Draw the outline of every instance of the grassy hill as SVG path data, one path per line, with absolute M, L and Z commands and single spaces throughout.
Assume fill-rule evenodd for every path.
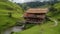
M 13 33 L 16 34 L 60 34 L 60 3 L 55 4 L 53 7 L 55 7 L 53 8 L 58 10 L 54 11 L 49 11 L 47 15 L 48 16 L 50 16 L 52 18 L 50 22 L 50 20 L 45 21 L 44 24 L 38 25 L 33 26 L 33 27 L 28 29 L 21 32 Z M 53 20 L 54 18 L 57 22 L 57 26 L 56 24 Z M 55 27 L 55 25 L 56 25 L 56 26 Z
M 21 18 L 20 16 L 22 16 L 23 11 L 21 7 L 16 4 L 9 1 L 4 0 L 0 0 L 0 32 L 7 28 L 9 28 L 9 27 L 14 25 L 16 22 L 16 20 L 20 19 L 21 21 L 20 17 Z
M 48 20 L 43 23 L 45 24 L 37 25 L 36 25 L 30 28 L 20 32 L 16 32 L 13 34 L 60 34 L 60 3 L 58 3 L 53 6 L 53 7 L 58 10 L 54 11 L 49 11 L 47 15 L 48 16 L 49 16 L 53 19 L 49 21 Z M 22 20 L 21 15 L 22 17 L 23 12 L 22 8 L 14 3 L 4 0 L 0 0 L 0 34 L 1 34 L 1 32 L 10 27 L 14 25 L 15 25 L 16 21 L 18 20 Z M 56 22 L 58 22 L 56 26 L 55 25 L 56 23 L 52 21 L 54 19 L 58 21 Z
M 60 34 L 60 24 L 59 22 L 57 26 L 54 26 L 55 23 L 53 22 L 47 21 L 49 22 L 44 23 L 46 24 L 37 25 L 31 28 L 21 32 L 15 33 L 13 34 Z

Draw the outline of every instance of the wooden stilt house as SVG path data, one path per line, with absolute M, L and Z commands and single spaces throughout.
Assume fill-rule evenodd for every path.
M 45 19 L 46 15 L 47 11 L 48 13 L 48 8 L 31 8 L 27 10 L 24 14 L 24 18 L 27 23 L 40 23 Z

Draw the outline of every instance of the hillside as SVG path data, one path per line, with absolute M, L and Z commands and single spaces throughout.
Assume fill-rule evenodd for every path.
M 60 34 L 60 31 L 59 31 L 60 30 L 60 23 L 57 26 L 54 26 L 55 23 L 54 22 L 50 22 L 50 21 L 47 22 L 45 24 L 42 24 L 42 25 L 37 25 L 31 28 L 21 32 L 17 33 L 16 34 Z M 15 33 L 14 34 L 15 34 Z
M 20 4 L 21 3 L 16 3 L 19 5 L 25 10 L 29 8 L 44 8 L 45 6 L 45 8 L 51 5 L 52 4 L 54 4 L 60 1 L 56 0 L 53 0 L 55 1 L 45 1 L 41 2 L 39 1 L 31 2 L 27 2 Z
M 46 22 L 45 20 L 44 23 L 39 25 L 34 24 L 32 25 L 28 24 L 30 25 L 26 25 L 26 28 L 28 29 L 18 32 L 14 32 L 11 34 L 60 34 L 60 2 L 57 3 L 51 6 L 51 10 L 45 15 L 49 18 L 46 18 Z M 22 17 L 23 13 L 24 9 L 23 11 L 22 8 L 27 8 L 25 7 L 23 7 L 19 6 L 15 3 L 13 3 L 7 0 L 0 0 L 0 34 L 3 34 L 4 30 L 7 29 L 8 29 L 16 24 L 17 21 L 20 21 L 24 19 Z M 29 3 L 28 4 L 27 2 L 28 6 L 27 5 L 23 4 L 23 6 L 24 6 L 24 5 L 28 7 L 29 9 L 28 5 L 29 6 L 31 5 L 29 4 L 33 5 L 32 8 L 35 4 L 36 3 L 38 8 L 39 5 L 40 7 L 39 3 L 40 5 L 40 2 L 37 3 L 35 2 L 32 4 L 31 4 L 33 2 Z M 47 4 L 47 6 L 48 6 L 48 5 Z M 35 7 L 36 7 L 36 6 L 35 5 Z M 49 5 L 49 7 L 50 7 L 50 6 Z
M 8 1 L 4 0 L 0 0 L 0 34 L 1 32 L 2 31 L 12 26 L 16 23 L 16 20 L 21 20 L 20 17 L 22 15 L 23 11 L 21 7 L 16 4 L 11 2 L 7 0 Z
M 60 3 L 55 3 L 57 4 L 53 5 L 54 9 L 57 9 L 55 10 L 52 9 L 52 10 L 48 12 L 47 16 L 49 16 L 51 18 L 53 19 L 47 20 L 43 23 L 45 24 L 37 25 L 36 25 L 28 29 L 21 32 L 17 32 L 13 34 L 60 34 Z

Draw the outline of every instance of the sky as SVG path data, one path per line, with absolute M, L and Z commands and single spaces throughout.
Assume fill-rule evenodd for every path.
M 44 0 L 13 0 L 13 2 L 19 3 L 30 2 L 35 1 L 39 1 L 43 2 Z M 10 0 L 10 1 L 11 1 L 12 0 Z M 46 0 L 47 1 L 49 0 Z

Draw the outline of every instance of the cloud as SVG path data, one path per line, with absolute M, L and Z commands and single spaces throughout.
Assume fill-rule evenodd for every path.
M 21 3 L 28 2 L 36 1 L 40 1 L 43 2 L 45 0 L 13 0 L 13 2 Z M 46 1 L 47 1 L 48 0 L 46 0 Z
M 24 2 L 30 2 L 35 0 L 24 0 Z
M 13 2 L 22 3 L 27 2 L 36 1 L 34 0 L 13 0 Z
M 24 1 L 22 0 L 13 0 L 13 2 L 22 3 Z

